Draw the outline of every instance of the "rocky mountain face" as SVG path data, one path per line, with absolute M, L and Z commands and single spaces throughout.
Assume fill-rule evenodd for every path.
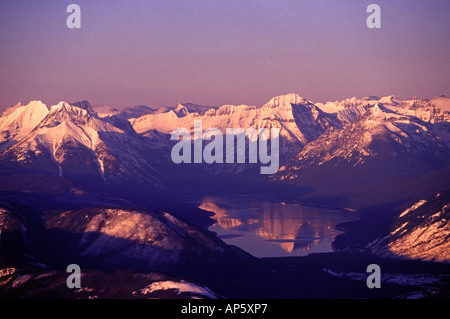
M 389 235 L 374 241 L 365 249 L 379 255 L 448 262 L 448 193 L 442 191 L 450 187 L 450 99 L 442 96 L 431 99 L 400 99 L 396 96 L 353 98 L 337 102 L 314 103 L 295 94 L 275 97 L 263 106 L 227 105 L 217 108 L 186 103 L 157 109 L 141 106 L 120 111 L 105 106 L 93 108 L 87 101 L 71 103 L 62 102 L 49 108 L 39 101 L 11 107 L 0 115 L 0 200 L 6 203 L 0 211 L 0 250 L 8 256 L 31 258 L 32 262 L 59 268 L 75 261 L 91 269 L 105 267 L 121 271 L 126 268 L 146 272 L 171 271 L 176 274 L 183 274 L 183 267 L 196 262 L 252 258 L 239 250 L 226 245 L 210 233 L 181 220 L 174 214 L 136 208 L 141 202 L 152 203 L 159 201 L 170 207 L 174 196 L 204 191 L 243 192 L 257 194 L 269 188 L 270 195 L 360 210 L 384 217 L 402 208 Z M 192 135 L 195 120 L 202 120 L 202 129 L 217 128 L 225 134 L 227 128 L 280 129 L 280 171 L 266 178 L 248 164 L 178 165 L 171 162 L 170 151 L 175 142 L 169 138 L 175 128 L 186 128 Z M 18 272 L 10 267 L 0 269 L 0 289 L 16 286 L 26 290 L 47 276 L 60 280 L 60 274 L 48 274 L 42 269 Z M 159 287 L 176 287 L 179 292 L 186 288 L 185 282 L 169 277 L 162 278 L 163 283 L 152 285 L 158 280 L 153 277 L 130 288 L 139 295 L 152 294 Z M 64 201 L 71 208 L 54 211 L 43 209 L 43 198 L 49 201 Z M 192 290 L 210 294 L 206 288 L 190 286 Z M 17 202 L 32 208 L 16 209 Z
M 0 153 L 30 133 L 34 128 L 37 125 L 46 117 L 49 112 L 48 108 L 40 101 L 32 101 L 27 105 L 23 105 L 19 103 L 16 105 L 5 110 L 0 116 Z
M 165 187 L 164 183 L 167 179 L 165 173 L 157 169 L 161 157 L 156 155 L 157 150 L 148 140 L 137 134 L 127 121 L 111 117 L 99 118 L 88 102 L 83 102 L 70 104 L 62 102 L 52 107 L 48 113 L 33 127 L 29 126 L 19 130 L 16 136 L 24 136 L 19 140 L 9 140 L 13 144 L 0 155 L 0 164 L 3 168 L 23 172 L 36 172 L 59 176 L 78 181 L 87 181 L 100 184 L 141 183 L 147 185 L 151 185 L 153 189 L 161 189 Z M 169 161 L 165 160 L 165 168 Z
M 81 210 L 46 212 L 42 214 L 18 207 L 2 204 L 0 208 L 0 296 L 10 298 L 84 298 L 88 299 L 105 298 L 184 298 L 220 298 L 208 288 L 183 278 L 183 268 L 180 266 L 192 261 L 209 263 L 221 258 L 231 259 L 250 256 L 229 247 L 207 231 L 193 227 L 166 213 L 159 213 L 121 209 L 106 209 L 96 208 Z M 67 289 L 66 282 L 69 275 L 66 271 L 67 266 L 74 263 L 80 266 L 82 289 Z
M 372 100 L 353 101 L 349 104 L 341 103 L 335 108 L 343 108 L 336 113 L 342 124 L 342 129 L 332 127 L 316 139 L 309 143 L 276 174 L 271 176 L 271 180 L 278 183 L 287 183 L 301 187 L 314 189 L 310 198 L 316 195 L 332 198 L 341 205 L 359 209 L 366 208 L 379 202 L 407 200 L 417 195 L 418 188 L 424 189 L 423 185 L 415 185 L 410 182 L 414 179 L 419 179 L 434 172 L 441 171 L 441 179 L 435 179 L 434 184 L 427 195 L 449 186 L 450 176 L 447 169 L 450 162 L 449 134 L 450 126 L 446 119 L 448 115 L 445 102 L 437 105 L 422 100 L 400 101 L 397 97 L 381 98 L 374 105 Z M 344 194 L 354 194 L 353 198 L 347 201 Z
M 182 265 L 212 262 L 223 259 L 253 258 L 236 248 L 228 246 L 210 232 L 187 223 L 168 213 L 129 209 L 93 208 L 77 210 L 35 212 L 2 203 L 3 208 L 0 208 L 0 252 L 15 256 L 21 256 L 25 254 L 42 264 L 48 265 L 56 269 L 75 263 L 87 269 L 132 269 L 138 271 L 162 271 L 183 274 Z
M 442 96 L 427 100 L 415 98 L 404 100 L 394 96 L 355 98 L 334 102 L 314 103 L 296 94 L 288 94 L 273 98 L 263 106 L 227 105 L 217 108 L 187 103 L 157 109 L 140 106 L 119 111 L 106 106 L 93 107 L 86 101 L 71 103 L 62 102 L 48 109 L 42 102 L 36 101 L 24 106 L 19 104 L 5 111 L 0 118 L 1 141 L 0 168 L 7 171 L 42 173 L 97 185 L 141 184 L 154 190 L 170 192 L 177 185 L 189 184 L 193 188 L 207 180 L 220 185 L 223 178 L 234 178 L 234 182 L 253 180 L 276 185 L 287 185 L 303 191 L 291 191 L 283 194 L 311 201 L 324 201 L 330 204 L 361 209 L 375 207 L 377 203 L 409 202 L 425 188 L 411 185 L 412 180 L 417 185 L 425 183 L 428 196 L 448 187 L 450 156 L 450 99 Z M 280 129 L 280 168 L 278 173 L 266 179 L 259 174 L 259 165 L 251 164 L 174 164 L 169 156 L 175 141 L 170 140 L 171 133 L 177 128 L 186 128 L 193 134 L 195 120 L 201 120 L 203 132 L 209 128 L 217 128 L 224 134 L 227 128 Z M 247 155 L 249 148 L 247 137 L 245 146 Z
M 18 105 L 5 111 L 0 119 L 2 148 L 0 156 L 0 168 L 7 171 L 37 172 L 100 185 L 142 184 L 151 189 L 170 191 L 173 187 L 200 178 L 207 181 L 212 175 L 217 184 L 232 175 L 235 179 L 293 186 L 303 192 L 292 191 L 290 196 L 302 195 L 308 201 L 328 199 L 331 204 L 362 209 L 373 206 L 378 202 L 408 201 L 420 193 L 419 187 L 409 187 L 411 181 L 435 184 L 429 188 L 429 195 L 448 186 L 448 169 L 450 162 L 450 149 L 449 98 L 441 96 L 429 100 L 416 98 L 402 100 L 395 96 L 354 98 L 338 102 L 314 103 L 294 93 L 275 97 L 261 107 L 242 105 L 227 105 L 217 108 L 188 103 L 156 109 L 144 106 L 126 109 L 121 112 L 105 106 L 93 108 L 87 101 L 68 104 L 63 101 L 49 110 L 40 102 L 32 102 L 26 106 Z M 267 181 L 259 173 L 254 164 L 228 164 L 176 165 L 171 161 L 170 152 L 175 142 L 170 140 L 170 134 L 177 128 L 187 128 L 192 134 L 195 120 L 202 120 L 202 129 L 217 128 L 224 134 L 227 128 L 280 129 L 280 170 Z
M 211 108 L 207 110 L 198 108 L 188 108 L 181 114 L 174 109 L 163 112 L 157 112 L 129 120 L 134 129 L 140 134 L 152 138 L 154 142 L 158 143 L 167 149 L 171 149 L 175 142 L 169 141 L 171 132 L 178 128 L 186 128 L 193 136 L 194 128 L 194 121 L 202 121 L 202 131 L 212 128 L 218 128 L 223 135 L 222 145 L 227 146 L 226 133 L 228 128 L 240 128 L 244 130 L 253 129 L 258 133 L 264 128 L 269 132 L 273 129 L 279 129 L 279 160 L 282 164 L 299 152 L 307 143 L 315 139 L 332 126 L 341 126 L 334 114 L 328 114 L 322 111 L 311 102 L 294 93 L 274 98 L 264 105 L 260 107 L 245 105 L 227 105 L 217 108 Z M 238 181 L 241 174 L 245 180 L 260 180 L 260 164 L 249 164 L 250 137 L 246 135 L 245 144 L 246 164 L 227 163 L 224 149 L 223 164 L 192 165 L 189 167 L 195 167 L 200 172 L 196 175 L 202 176 L 205 172 L 214 178 L 218 175 L 217 184 L 221 178 L 233 178 L 229 176 L 235 176 Z M 237 148 L 234 148 L 234 158 L 237 158 Z M 209 142 L 204 140 L 202 145 L 206 146 Z M 268 149 L 271 153 L 271 146 L 269 142 Z M 186 165 L 179 166 L 188 169 Z M 161 134 L 165 135 L 161 140 Z
M 212 108 L 203 113 L 196 112 L 184 112 L 181 117 L 174 109 L 167 112 L 152 114 L 129 120 L 136 131 L 141 134 L 154 130 L 170 135 L 175 128 L 186 128 L 192 132 L 194 128 L 194 120 L 201 120 L 203 129 L 212 128 L 219 128 L 225 134 L 227 128 L 241 128 L 245 130 L 251 128 L 258 130 L 264 128 L 268 129 L 275 128 L 280 128 L 280 152 L 282 156 L 288 157 L 298 152 L 305 144 L 321 135 L 327 128 L 333 125 L 339 125 L 334 116 L 324 113 L 311 102 L 306 100 L 295 94 L 276 97 L 260 108 L 246 105 L 225 105 L 217 109 Z
M 374 254 L 384 257 L 392 258 L 413 259 L 450 263 L 450 191 L 448 190 L 432 197 L 420 200 L 397 216 L 393 219 L 391 231 L 388 235 L 379 238 L 366 245 L 365 249 Z

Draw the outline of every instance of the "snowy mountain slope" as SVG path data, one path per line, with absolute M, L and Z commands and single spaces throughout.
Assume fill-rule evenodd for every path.
M 179 103 L 174 107 L 172 108 L 176 114 L 180 116 L 181 117 L 191 113 L 197 113 L 201 115 L 203 115 L 208 111 L 212 109 L 217 109 L 217 107 L 215 106 L 206 106 L 193 103 Z
M 225 128 L 241 128 L 246 129 L 250 127 L 257 129 L 263 128 L 278 127 L 285 131 L 285 136 L 306 143 L 311 137 L 305 137 L 296 125 L 292 105 L 296 103 L 300 105 L 305 105 L 305 109 L 312 109 L 314 114 L 308 120 L 312 121 L 323 117 L 324 127 L 327 119 L 312 103 L 295 94 L 291 94 L 274 98 L 262 107 L 257 109 L 255 106 L 239 105 L 225 105 L 217 109 L 210 108 L 204 115 L 194 112 L 179 117 L 173 109 L 168 112 L 153 114 L 149 114 L 143 117 L 131 119 L 129 120 L 137 132 L 142 133 L 154 129 L 164 133 L 169 134 L 176 128 L 183 127 L 193 130 L 193 120 L 202 120 L 204 129 L 215 127 L 219 128 L 225 132 Z
M 368 108 L 362 116 L 356 116 L 353 123 L 344 125 L 342 129 L 331 128 L 318 138 L 305 146 L 301 152 L 286 165 L 280 168 L 279 173 L 271 177 L 272 181 L 313 188 L 315 194 L 338 197 L 366 197 L 370 193 L 374 201 L 383 202 L 382 193 L 388 191 L 393 181 L 404 183 L 408 180 L 450 166 L 450 150 L 445 136 L 436 132 L 435 125 L 420 120 L 412 115 L 399 114 L 380 104 Z M 403 199 L 407 198 L 407 194 L 403 194 Z M 416 187 L 410 187 L 412 191 Z M 350 204 L 355 202 L 346 202 Z
M 413 116 L 423 121 L 435 124 L 435 123 L 450 122 L 450 98 L 443 96 L 439 96 L 432 99 L 427 99 L 413 98 L 405 100 L 402 100 L 395 96 L 391 96 L 380 99 L 379 103 L 397 113 L 406 115 Z
M 423 121 L 434 123 L 450 121 L 450 98 L 446 97 L 442 95 L 429 99 L 412 98 L 403 100 L 394 95 L 391 95 L 380 98 L 375 96 L 368 96 L 358 100 L 356 97 L 340 101 L 321 103 L 315 103 L 318 108 L 327 113 L 336 113 L 343 116 L 342 120 L 346 122 L 350 122 L 354 121 L 345 117 L 348 112 L 361 114 L 370 107 L 372 107 L 376 104 L 380 105 L 397 113 L 416 117 Z
M 120 111 L 108 105 L 98 105 L 92 107 L 95 112 L 97 113 L 98 117 L 102 118 L 110 116 L 118 115 L 120 112 Z
M 393 159 L 404 153 L 418 154 L 422 152 L 430 154 L 437 158 L 442 157 L 442 161 L 447 163 L 449 151 L 439 137 L 432 132 L 429 125 L 413 117 L 394 113 L 388 109 L 377 104 L 366 111 L 362 117 L 358 118 L 355 122 L 341 130 L 333 129 L 306 146 L 301 153 L 297 156 L 297 160 L 303 163 L 314 164 L 320 166 L 332 160 L 343 160 L 354 165 L 362 164 L 369 158 L 389 152 Z M 285 178 L 293 175 L 286 173 Z M 297 170 L 293 166 L 291 172 Z M 295 166 L 300 168 L 302 164 Z
M 212 109 L 203 114 L 190 113 L 180 104 L 174 109 L 168 109 L 137 118 L 131 118 L 130 122 L 138 133 L 145 134 L 155 131 L 169 135 L 175 128 L 184 127 L 193 131 L 193 120 L 202 120 L 203 129 L 214 127 L 219 128 L 224 133 L 226 128 L 239 127 L 246 129 L 250 127 L 255 129 L 277 127 L 281 129 L 280 134 L 281 142 L 280 147 L 281 157 L 287 159 L 291 157 L 308 143 L 314 141 L 330 127 L 340 129 L 353 123 L 370 109 L 376 106 L 391 114 L 403 115 L 407 118 L 414 119 L 433 124 L 439 124 L 428 128 L 446 144 L 450 141 L 449 113 L 445 109 L 448 98 L 442 96 L 429 100 L 415 98 L 408 100 L 402 100 L 395 96 L 379 97 L 369 96 L 361 99 L 353 98 L 337 102 L 318 103 L 314 104 L 296 94 L 288 94 L 273 98 L 263 106 L 259 108 L 245 105 L 225 105 L 217 109 Z M 412 139 L 409 144 L 417 143 L 417 139 Z
M 450 98 L 443 95 L 441 95 L 430 99 L 429 103 L 442 112 L 450 112 Z
M 375 105 L 380 98 L 373 96 L 368 96 L 361 99 L 354 97 L 340 101 L 321 103 L 315 103 L 318 108 L 327 113 L 336 113 L 352 108 L 367 107 Z
M 186 265 L 186 263 L 212 262 L 224 258 L 231 260 L 252 257 L 238 249 L 227 245 L 207 230 L 189 224 L 168 213 L 137 209 L 92 207 L 87 209 L 47 211 L 35 215 L 34 219 L 23 222 L 23 218 L 30 218 L 30 211 L 18 212 L 0 206 L 0 227 L 1 239 L 0 254 L 6 252 L 19 256 L 26 253 L 43 263 L 55 267 L 65 267 L 71 263 L 78 263 L 83 267 L 118 269 L 131 269 L 143 271 L 178 271 L 178 265 Z
M 108 183 L 118 183 L 122 181 L 127 181 L 151 183 L 157 185 L 161 183 L 159 179 L 164 175 L 156 170 L 151 163 L 156 158 L 155 151 L 147 140 L 136 133 L 128 122 L 115 118 L 99 118 L 87 101 L 83 102 L 70 104 L 63 102 L 53 106 L 45 118 L 27 135 L 18 143 L 8 149 L 0 155 L 0 163 L 5 167 L 20 169 L 25 169 L 56 174 L 60 176 L 82 179 L 91 178 Z
M 202 115 L 211 109 L 217 108 L 213 106 L 205 106 L 192 103 L 179 103 L 175 106 L 150 107 L 145 105 L 140 105 L 132 107 L 128 107 L 121 111 L 113 112 L 117 114 L 113 114 L 110 110 L 107 110 L 110 115 L 114 115 L 122 119 L 126 119 L 126 120 L 143 117 L 143 116 L 151 114 L 156 114 L 167 113 L 172 111 L 180 117 L 186 116 L 188 114 L 193 113 L 197 113 Z M 99 108 L 100 114 L 103 109 Z
M 109 265 L 115 268 L 131 268 L 145 270 L 165 270 L 167 265 L 176 265 L 182 260 L 186 261 L 201 257 L 208 258 L 225 253 L 228 248 L 224 243 L 214 237 L 187 224 L 167 213 L 157 213 L 138 210 L 93 208 L 82 210 L 68 211 L 57 213 L 47 213 L 45 226 L 49 233 L 48 241 L 55 240 L 59 241 L 54 250 L 60 250 L 60 254 L 88 261 L 99 260 L 102 265 Z M 68 240 L 60 245 L 66 233 Z
M 287 120 L 288 124 L 284 124 L 290 131 L 296 133 L 296 138 L 304 145 L 320 136 L 322 134 L 330 127 L 339 127 L 341 123 L 333 116 L 321 111 L 317 106 L 310 101 L 303 98 L 296 94 L 289 94 L 282 96 L 274 97 L 266 104 L 261 109 L 263 115 L 278 118 L 277 114 L 286 114 L 284 118 Z
M 132 107 L 128 107 L 122 110 L 117 116 L 118 117 L 122 119 L 129 120 L 127 119 L 139 117 L 155 112 L 155 109 L 148 106 L 142 105 Z
M 394 218 L 390 233 L 386 236 L 377 239 L 367 245 L 365 249 L 379 256 L 394 258 L 415 259 L 450 263 L 450 191 L 447 190 L 430 198 L 421 200 Z
M 151 114 L 138 118 L 129 120 L 136 131 L 141 134 L 154 130 L 166 134 L 171 134 L 174 129 L 182 127 L 188 129 L 193 132 L 195 120 L 202 120 L 202 130 L 209 128 L 219 128 L 224 134 L 227 128 L 241 128 L 245 129 L 252 128 L 258 130 L 262 128 L 280 128 L 280 157 L 287 158 L 297 153 L 304 145 L 320 136 L 328 127 L 340 124 L 335 115 L 330 115 L 323 112 L 310 102 L 295 94 L 290 94 L 276 97 L 260 108 L 246 105 L 225 105 L 217 109 L 210 109 L 202 115 L 198 113 L 184 113 L 180 117 L 173 109 L 168 112 Z
M 269 102 L 260 107 L 244 105 L 225 105 L 219 108 L 213 108 L 187 103 L 157 109 L 139 106 L 112 116 L 100 117 L 87 101 L 68 104 L 63 102 L 46 111 L 46 107 L 36 102 L 30 104 L 29 110 L 19 105 L 5 113 L 0 119 L 2 123 L 27 123 L 25 114 L 32 114 L 32 125 L 18 125 L 21 136 L 20 142 L 10 138 L 6 140 L 9 147 L 0 154 L 0 166 L 4 168 L 63 176 L 71 180 L 120 185 L 124 182 L 151 184 L 160 189 L 170 189 L 174 184 L 182 185 L 193 178 L 227 175 L 253 181 L 260 170 L 253 164 L 220 164 L 192 166 L 175 165 L 170 158 L 171 147 L 177 142 L 170 140 L 170 135 L 175 128 L 183 127 L 193 132 L 194 120 L 202 120 L 202 129 L 219 128 L 224 134 L 227 128 L 280 128 L 280 172 L 269 180 L 314 189 L 310 193 L 337 197 L 362 192 L 361 185 L 370 186 L 380 197 L 381 185 L 400 182 L 406 185 L 408 180 L 436 172 L 449 166 L 450 128 L 448 98 L 441 96 L 431 99 L 417 99 L 402 100 L 396 96 L 353 98 L 331 103 L 315 104 L 296 94 L 287 94 L 272 98 Z M 140 116 L 126 120 L 131 114 Z M 34 125 L 44 115 L 43 120 Z
M 17 142 L 28 134 L 46 117 L 49 112 L 45 104 L 40 101 L 32 101 L 27 105 L 18 104 L 5 110 L 0 116 L 0 152 Z

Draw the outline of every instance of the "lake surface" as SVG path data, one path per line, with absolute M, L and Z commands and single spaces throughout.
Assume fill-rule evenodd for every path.
M 257 257 L 272 257 L 305 256 L 311 253 L 328 252 L 333 252 L 332 244 L 334 238 L 343 232 L 336 229 L 336 225 L 340 223 L 359 219 L 359 214 L 355 212 L 307 205 L 296 202 L 285 202 L 245 196 L 212 196 L 200 198 L 199 203 L 199 208 L 214 213 L 215 224 L 208 229 L 216 233 L 225 242 L 239 247 Z

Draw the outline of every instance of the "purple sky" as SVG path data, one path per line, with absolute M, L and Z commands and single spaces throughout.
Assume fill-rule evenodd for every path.
M 0 2 L 0 110 L 19 101 L 26 103 L 33 99 L 39 99 L 50 106 L 61 100 L 72 101 L 87 99 L 93 104 L 108 104 L 119 108 L 141 104 L 152 106 L 173 105 L 179 102 L 191 102 L 206 105 L 241 104 L 262 105 L 274 96 L 292 92 L 316 102 L 332 101 L 354 96 L 397 94 L 402 98 L 415 96 L 428 98 L 441 94 L 450 95 L 450 0 L 365 1 L 357 0 L 318 0 L 312 1 L 290 0 L 75 0 L 5 0 Z M 382 11 L 382 29 L 371 30 L 366 27 L 366 7 L 371 3 L 380 4 Z M 82 12 L 82 29 L 68 29 L 66 8 L 71 2 L 80 5 Z

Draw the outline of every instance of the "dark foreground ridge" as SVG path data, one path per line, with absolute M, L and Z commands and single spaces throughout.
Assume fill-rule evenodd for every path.
M 368 298 L 447 297 L 450 278 L 450 267 L 446 264 L 380 258 L 367 253 L 343 252 L 310 255 L 306 257 L 268 258 L 257 259 L 237 248 L 225 244 L 212 233 L 200 227 L 182 221 L 170 214 L 131 209 L 118 209 L 94 208 L 64 211 L 34 212 L 24 207 L 3 205 L 1 217 L 2 225 L 2 234 L 0 246 L 0 297 L 5 298 L 134 298 L 224 298 L 231 299 Z M 69 275 L 66 271 L 66 266 L 73 263 L 80 265 L 82 272 L 82 289 L 69 289 L 65 283 Z M 382 289 L 369 289 L 366 284 L 367 275 L 366 269 L 369 264 L 378 264 L 382 272 Z

